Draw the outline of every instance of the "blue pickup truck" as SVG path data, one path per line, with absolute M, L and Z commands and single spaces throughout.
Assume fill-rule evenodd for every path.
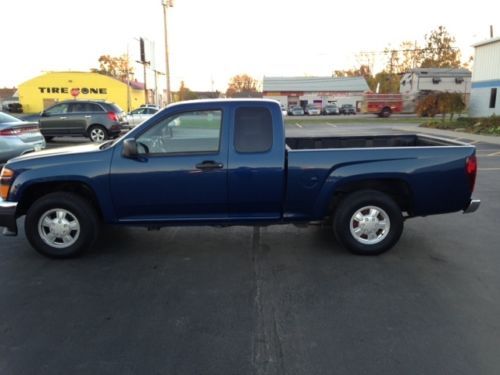
M 120 138 L 102 143 L 42 151 L 10 160 L 2 169 L 0 184 L 0 223 L 6 235 L 17 235 L 16 219 L 25 215 L 25 233 L 32 246 L 43 255 L 58 258 L 75 256 L 93 244 L 102 222 L 121 225 L 136 225 L 154 229 L 171 225 L 259 225 L 320 222 L 330 223 L 340 244 L 354 253 L 368 255 L 380 254 L 394 246 L 402 233 L 404 220 L 411 217 L 460 211 L 473 213 L 479 206 L 479 200 L 471 199 L 477 167 L 474 147 L 459 142 L 413 134 L 370 136 L 340 136 L 286 138 L 281 108 L 277 102 L 269 100 L 208 100 L 174 103 Z

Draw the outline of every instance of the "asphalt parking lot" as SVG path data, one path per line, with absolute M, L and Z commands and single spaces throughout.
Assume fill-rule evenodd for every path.
M 340 248 L 327 227 L 313 226 L 304 229 L 293 226 L 209 228 L 201 227 L 176 227 L 148 233 L 145 229 L 106 227 L 94 248 L 81 258 L 63 261 L 50 260 L 40 256 L 28 246 L 20 220 L 20 237 L 0 237 L 0 374 L 371 374 L 498 374 L 500 370 L 500 272 L 500 233 L 498 229 L 500 206 L 500 145 L 469 139 L 476 144 L 480 167 L 474 196 L 483 200 L 478 212 L 468 215 L 458 213 L 407 220 L 401 241 L 390 252 L 378 257 L 353 256 Z M 292 125 L 287 126 L 287 134 L 309 134 L 365 132 L 399 132 L 413 130 L 408 124 L 379 126 L 330 124 Z M 60 138 L 48 145 L 55 147 L 79 143 L 86 140 Z

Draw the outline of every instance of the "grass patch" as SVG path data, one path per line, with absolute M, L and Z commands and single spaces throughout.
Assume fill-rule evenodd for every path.
M 459 118 L 453 121 L 448 121 L 430 120 L 420 125 L 421 127 L 441 129 L 459 131 L 476 134 L 500 136 L 500 116 L 490 116 L 492 117 L 480 118 Z

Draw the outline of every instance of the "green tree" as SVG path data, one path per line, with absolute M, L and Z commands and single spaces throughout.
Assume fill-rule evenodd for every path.
M 425 35 L 425 46 L 420 51 L 420 56 L 421 62 L 420 67 L 425 68 L 458 68 L 462 67 L 461 58 L 461 53 L 459 48 L 455 47 L 456 38 L 450 35 L 444 26 L 438 26 L 438 28 L 432 31 L 429 35 Z
M 240 74 L 242 75 L 237 75 L 231 78 L 228 84 L 228 87 L 226 91 L 226 97 L 233 97 L 239 94 L 250 94 L 258 92 L 258 81 L 252 77 L 246 74 Z
M 400 75 L 395 73 L 391 73 L 384 70 L 384 71 L 377 73 L 374 78 L 375 89 L 371 91 L 375 91 L 378 86 L 378 92 L 383 94 L 388 93 L 399 93 L 400 81 Z
M 101 55 L 98 60 L 99 64 L 99 68 L 94 68 L 90 71 L 113 77 L 123 81 L 127 81 L 127 78 L 132 79 L 134 73 L 133 69 L 130 65 L 127 55 L 124 55 L 115 57 L 108 55 Z
M 178 101 L 191 100 L 193 100 L 198 99 L 198 95 L 187 87 L 185 85 L 184 81 L 181 81 L 179 90 L 177 94 L 177 97 Z

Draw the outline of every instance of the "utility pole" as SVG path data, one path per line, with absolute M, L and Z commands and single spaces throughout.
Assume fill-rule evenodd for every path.
M 160 103 L 160 101 L 158 97 L 158 75 L 164 75 L 166 74 L 157 70 L 153 70 L 153 71 L 155 75 L 155 103 L 153 104 L 159 105 Z
M 164 29 L 165 49 L 165 53 L 166 75 L 166 86 L 167 94 L 166 103 L 170 105 L 171 99 L 170 76 L 169 55 L 168 41 L 167 22 L 167 7 L 173 7 L 173 0 L 162 0 L 163 11 L 164 23 Z

